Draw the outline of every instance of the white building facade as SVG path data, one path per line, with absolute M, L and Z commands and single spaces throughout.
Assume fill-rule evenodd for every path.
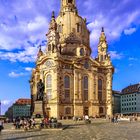
M 134 84 L 136 85 L 131 85 L 127 87 L 122 90 L 121 101 L 121 113 L 124 114 L 135 114 L 140 113 L 140 84 Z

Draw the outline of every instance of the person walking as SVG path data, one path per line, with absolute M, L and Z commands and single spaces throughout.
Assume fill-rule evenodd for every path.
M 0 134 L 2 130 L 3 128 L 4 130 L 3 123 L 0 119 Z

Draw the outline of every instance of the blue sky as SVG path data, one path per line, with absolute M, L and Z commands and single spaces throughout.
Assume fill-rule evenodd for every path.
M 60 8 L 60 0 L 23 0 L 0 0 L 0 74 L 1 72 L 0 81 L 0 99 L 2 102 L 2 114 L 6 110 L 8 106 L 12 104 L 16 99 L 21 98 L 30 98 L 30 92 L 28 80 L 30 79 L 31 69 L 36 65 L 34 64 L 39 45 L 42 45 L 44 50 L 46 46 L 46 34 L 48 30 L 48 24 L 50 20 L 51 13 L 54 9 L 57 16 Z M 104 27 L 108 42 L 109 50 L 113 64 L 115 67 L 115 71 L 113 81 L 113 90 L 120 90 L 126 86 L 140 82 L 140 54 L 139 56 L 140 48 L 140 11 L 139 6 L 140 0 L 107 0 L 103 2 L 102 0 L 77 0 L 77 5 L 79 12 L 80 16 L 87 18 L 88 23 L 88 27 L 91 33 L 90 37 L 91 39 L 91 47 L 93 51 L 92 55 L 94 58 L 97 54 L 97 46 L 99 38 L 100 32 L 102 26 Z

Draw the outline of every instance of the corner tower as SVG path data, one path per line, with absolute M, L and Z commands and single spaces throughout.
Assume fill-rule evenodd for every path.
M 109 57 L 107 53 L 108 49 L 108 43 L 107 45 L 106 37 L 104 32 L 104 28 L 102 26 L 101 34 L 99 39 L 98 50 L 98 60 L 99 62 L 103 62 L 109 58 L 107 57 Z

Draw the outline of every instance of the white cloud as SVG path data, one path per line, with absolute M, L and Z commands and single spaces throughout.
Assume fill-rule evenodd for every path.
M 30 62 L 35 62 L 35 61 L 37 57 L 37 53 L 39 49 L 38 47 L 41 42 L 38 42 L 36 45 L 34 42 L 34 46 L 36 47 L 31 46 L 30 47 L 28 43 L 27 45 L 21 52 L 20 50 L 17 52 L 16 53 L 11 51 L 5 52 L 0 51 L 0 59 L 3 60 L 10 60 L 12 62 L 18 62 L 16 61 L 21 62 L 27 63 Z M 43 45 L 42 47 L 42 51 L 45 51 L 46 45 Z
M 11 100 L 2 100 L 1 103 L 3 105 L 9 105 L 11 102 Z
M 32 71 L 33 68 L 29 67 L 26 67 L 25 70 L 28 71 Z
M 39 40 L 39 42 L 46 39 L 45 33 L 47 33 L 49 20 L 50 20 L 51 12 L 54 8 L 57 14 L 60 8 L 60 1 L 51 0 L 48 4 L 48 0 L 36 1 L 37 0 L 30 1 L 32 0 L 26 0 L 22 5 L 20 1 L 13 0 L 12 4 L 10 1 L 4 4 L 0 4 L 0 18 L 1 16 L 0 23 L 0 58 L 3 60 L 9 60 L 13 62 L 18 62 L 16 61 L 25 62 L 31 62 L 35 61 L 37 52 L 37 45 L 41 45 L 37 41 Z M 135 0 L 135 2 L 128 0 L 121 0 L 115 1 L 109 0 L 105 2 L 107 3 L 102 4 L 102 0 L 87 0 L 85 1 L 77 0 L 77 2 L 79 13 L 82 17 L 86 17 L 88 22 L 89 22 L 88 27 L 91 33 L 90 37 L 91 41 L 91 45 L 93 52 L 97 52 L 97 45 L 99 38 L 102 25 L 105 29 L 105 31 L 107 38 L 108 42 L 115 41 L 120 38 L 120 37 L 124 31 L 126 35 L 127 34 L 133 33 L 135 29 L 132 25 L 138 26 L 139 22 L 140 12 L 138 4 L 140 0 Z M 28 41 L 32 42 L 32 45 L 27 43 Z M 11 8 L 6 7 L 5 9 L 5 4 Z M 15 49 L 18 50 L 15 54 Z
M 118 53 L 115 51 L 109 51 L 109 53 L 112 59 L 120 59 L 124 56 L 122 55 L 124 54 Z
M 22 73 L 11 72 L 7 75 L 9 75 L 9 77 L 14 78 L 20 77 L 25 75 L 26 74 Z
M 137 61 L 138 59 L 133 57 L 129 57 L 129 60 L 132 61 Z
M 125 29 L 124 32 L 125 35 L 130 35 L 134 33 L 135 31 L 136 33 L 136 28 L 128 28 L 130 29 Z
M 44 17 L 38 16 L 40 17 L 36 17 L 34 20 L 34 21 L 29 22 L 27 26 L 27 28 L 29 31 L 42 30 L 43 27 L 47 26 L 48 22 L 46 17 Z

